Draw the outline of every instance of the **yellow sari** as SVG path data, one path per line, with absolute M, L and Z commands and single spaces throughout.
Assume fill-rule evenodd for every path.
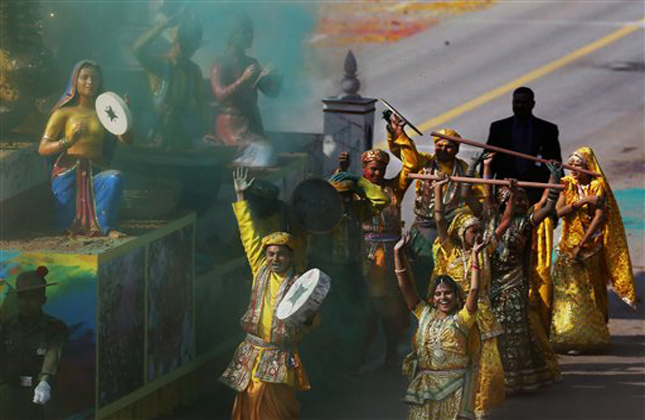
M 586 146 L 577 150 L 574 154 L 586 161 L 589 169 L 602 174 L 587 185 L 582 185 L 571 176 L 564 177 L 562 181 L 565 185 L 564 193 L 566 205 L 571 204 L 586 196 L 593 195 L 603 195 L 605 199 L 606 222 L 584 245 L 580 252 L 580 260 L 576 261 L 571 258 L 573 250 L 583 237 L 593 219 L 594 211 L 586 205 L 563 217 L 562 237 L 558 249 L 558 255 L 553 272 L 554 295 L 550 339 L 556 349 L 563 350 L 590 350 L 604 348 L 609 344 L 607 282 L 611 284 L 613 289 L 628 305 L 633 306 L 635 302 L 635 293 L 633 273 L 624 229 L 619 209 L 610 187 L 591 149 Z
M 482 346 L 477 362 L 479 369 L 476 387 L 475 406 L 475 411 L 478 416 L 486 415 L 492 410 L 502 405 L 505 397 L 504 372 L 496 338 L 503 333 L 503 329 L 496 319 L 492 309 L 488 295 L 490 284 L 490 268 L 489 257 L 496 248 L 498 242 L 493 239 L 481 255 L 479 263 L 482 268 L 481 290 L 476 318 L 476 324 L 479 330 Z M 464 293 L 468 293 L 470 285 L 468 276 L 470 267 L 473 263 L 471 253 L 465 249 L 464 236 L 466 229 L 476 223 L 480 223 L 478 219 L 469 212 L 459 212 L 450 225 L 449 232 L 449 238 L 442 243 L 439 238 L 435 241 L 433 249 L 434 259 L 434 267 L 432 278 L 442 274 L 450 275 L 460 286 Z

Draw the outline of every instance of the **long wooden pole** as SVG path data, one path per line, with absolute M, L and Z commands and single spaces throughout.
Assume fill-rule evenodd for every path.
M 493 179 L 475 178 L 467 177 L 451 176 L 448 178 L 452 181 L 482 184 L 501 185 L 510 186 L 510 181 L 506 180 Z M 557 184 L 533 182 L 517 181 L 517 185 L 523 188 L 527 187 L 538 188 L 551 188 L 561 190 L 565 188 L 564 184 Z M 408 177 L 412 179 L 433 180 L 438 180 L 443 178 L 436 175 L 420 174 L 408 174 Z
M 396 109 L 390 104 L 385 100 L 382 98 L 378 98 L 389 110 L 393 112 L 399 117 L 411 128 L 419 135 L 421 136 L 423 135 L 421 131 Z
M 436 132 L 432 132 L 431 135 L 455 142 L 482 148 L 492 151 L 506 154 L 539 162 L 546 164 L 549 160 L 510 150 L 495 146 L 490 145 L 472 140 L 451 136 Z M 602 175 L 596 172 L 571 166 L 563 163 L 562 167 L 570 170 L 579 172 L 594 176 L 598 176 Z

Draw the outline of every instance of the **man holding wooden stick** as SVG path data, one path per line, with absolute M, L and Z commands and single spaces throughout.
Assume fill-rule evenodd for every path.
M 405 132 L 404 127 L 406 121 L 395 113 L 385 113 L 384 117 L 388 118 L 388 145 L 392 154 L 402 160 L 404 167 L 410 168 L 411 179 L 415 173 L 426 176 L 432 176 L 443 174 L 453 177 L 465 177 L 468 166 L 466 162 L 457 157 L 460 143 L 433 135 L 434 145 L 434 154 L 418 152 L 414 143 Z M 412 239 L 412 245 L 416 258 L 414 265 L 415 277 L 422 287 L 427 287 L 427 280 L 432 272 L 432 245 L 437 236 L 436 225 L 434 219 L 434 198 L 432 182 L 426 179 L 419 179 L 416 184 L 416 195 L 414 203 L 415 222 L 411 229 Z M 464 200 L 461 195 L 458 182 L 450 181 L 443 186 L 443 203 L 448 223 L 455 217 L 457 209 L 464 205 Z M 442 129 L 437 132 L 455 138 L 462 137 L 453 129 Z M 476 186 L 473 190 L 475 197 L 483 197 L 483 188 Z

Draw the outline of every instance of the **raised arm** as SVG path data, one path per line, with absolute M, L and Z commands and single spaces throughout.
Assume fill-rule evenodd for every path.
M 471 257 L 472 264 L 470 268 L 471 270 L 471 279 L 469 291 L 466 300 L 465 305 L 469 313 L 473 313 L 477 311 L 480 288 L 480 276 L 479 255 L 482 249 L 485 247 L 486 243 L 480 239 L 478 242 L 476 242 L 472 249 L 472 259 Z
M 489 184 L 483 184 L 484 192 L 484 208 L 486 213 L 491 214 L 491 210 L 495 207 L 495 200 L 493 196 L 493 186 Z M 484 157 L 483 166 L 483 179 L 493 179 L 493 164 L 494 158 L 496 154 L 494 152 L 490 152 Z
M 253 219 L 248 202 L 245 198 L 245 192 L 250 186 L 254 180 L 248 181 L 248 169 L 238 167 L 233 174 L 234 185 L 237 197 L 237 202 L 233 203 L 233 209 L 236 216 L 243 246 L 253 274 L 254 280 L 262 267 L 266 262 L 266 257 L 261 244 L 261 239 Z
M 537 210 L 533 214 L 533 224 L 536 226 L 540 224 L 544 219 L 554 213 L 556 204 L 560 195 L 560 191 L 555 189 L 549 189 L 545 193 L 547 198 L 543 205 L 538 206 L 536 205 Z M 551 173 L 549 180 L 549 183 L 559 184 L 561 177 L 561 164 L 554 161 L 546 165 Z M 538 203 L 538 204 L 542 204 L 542 200 Z
M 465 202 L 475 216 L 480 217 L 483 210 L 482 205 L 472 193 L 472 183 L 461 183 L 461 189 L 460 191 L 462 200 Z M 473 156 L 470 161 L 466 173 L 466 177 L 475 177 L 477 167 L 483 162 L 488 152 L 484 149 L 483 151 Z
M 390 110 L 384 110 L 382 116 L 386 123 L 387 141 L 390 152 L 397 158 L 401 161 L 401 147 L 395 141 L 398 135 L 402 133 L 405 122 Z
M 133 46 L 133 53 L 141 65 L 145 70 L 158 76 L 162 76 L 162 63 L 160 59 L 149 53 L 148 48 L 153 40 L 159 36 L 163 31 L 178 24 L 181 16 L 177 14 L 158 24 L 152 27 L 141 36 L 135 42 Z
M 442 178 L 433 184 L 434 206 L 434 217 L 437 228 L 439 238 L 442 243 L 448 239 L 448 223 L 445 217 L 442 194 L 443 185 L 450 181 L 450 177 L 442 173 L 438 175 Z
M 393 155 L 401 160 L 408 173 L 416 173 L 421 170 L 425 161 L 424 155 L 418 152 L 414 143 L 411 139 L 405 132 L 404 127 L 405 123 L 395 114 L 391 114 L 388 126 L 388 146 L 390 151 Z
M 420 299 L 415 285 L 413 275 L 410 270 L 406 252 L 411 241 L 411 237 L 409 232 L 405 232 L 394 248 L 394 252 L 395 272 L 400 289 L 407 306 L 412 311 L 420 301 Z
M 512 221 L 515 208 L 516 195 L 517 189 L 517 180 L 513 179 L 509 179 L 510 183 L 511 183 L 510 188 L 511 193 L 507 203 L 506 207 L 499 224 L 495 230 L 495 238 L 498 242 L 502 237 L 507 229 L 509 228 Z

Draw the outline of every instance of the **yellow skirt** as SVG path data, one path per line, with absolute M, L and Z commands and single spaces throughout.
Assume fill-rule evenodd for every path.
M 486 415 L 492 410 L 502 405 L 505 397 L 505 390 L 504 373 L 496 337 L 483 340 L 478 367 L 479 373 L 477 383 L 477 390 L 475 400 L 475 410 L 478 417 Z
M 461 401 L 463 397 L 463 387 L 460 387 L 451 394 L 440 401 L 426 401 L 423 405 L 417 404 L 410 404 L 408 420 L 426 420 L 430 419 L 435 420 L 454 420 L 460 409 Z
M 283 384 L 279 384 L 254 381 L 249 381 L 249 384 L 245 391 L 238 393 L 236 397 L 232 415 L 232 420 L 293 420 L 298 418 L 299 412 L 299 404 L 295 396 L 295 391 L 293 387 Z
M 529 311 L 529 323 L 537 345 L 538 345 L 539 351 L 546 362 L 550 377 L 551 380 L 556 381 L 561 381 L 561 372 L 556 354 L 548 338 L 544 329 L 543 319 L 538 311 L 530 308 Z
M 606 348 L 609 344 L 610 338 L 607 323 L 607 309 L 608 305 L 607 288 L 607 272 L 602 253 L 598 252 L 582 261 L 574 261 L 560 253 L 555 263 L 553 276 L 554 292 L 550 340 L 556 351 L 579 350 L 598 350 Z

